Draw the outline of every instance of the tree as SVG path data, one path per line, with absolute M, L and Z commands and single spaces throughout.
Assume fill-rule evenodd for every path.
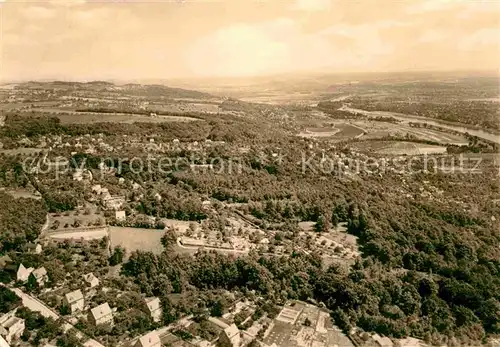
M 0 289 L 0 313 L 6 313 L 17 307 L 21 304 L 21 300 L 14 292 L 9 289 L 5 287 L 1 286 Z
M 329 228 L 329 224 L 327 220 L 324 215 L 320 215 L 318 218 L 316 223 L 314 227 L 315 231 L 319 233 L 323 232 L 327 232 Z
M 78 228 L 81 224 L 81 221 L 79 219 L 75 219 L 73 223 L 70 225 L 74 228 Z
M 174 230 L 171 230 L 173 229 L 165 231 L 165 232 L 161 239 L 161 242 L 164 248 L 167 249 L 172 249 L 170 248 L 177 244 L 177 236 Z
M 126 253 L 126 250 L 120 246 L 116 246 L 112 254 L 109 259 L 109 264 L 112 266 L 118 265 L 118 264 L 122 263 L 124 257 Z
M 81 347 L 82 345 L 79 340 L 74 331 L 73 330 L 69 330 L 66 334 L 57 339 L 56 346 L 59 347 Z
M 28 280 L 25 287 L 28 292 L 33 292 L 38 290 L 39 288 L 39 286 L 37 281 L 35 277 L 31 274 L 30 276 L 29 274 Z
M 334 228 L 338 225 L 339 221 L 339 219 L 336 213 L 334 213 L 336 212 L 332 213 L 331 222 L 333 228 L 334 226 Z
M 216 317 L 220 317 L 223 315 L 224 311 L 224 306 L 221 300 L 219 300 L 215 302 L 211 309 L 210 314 L 212 316 Z

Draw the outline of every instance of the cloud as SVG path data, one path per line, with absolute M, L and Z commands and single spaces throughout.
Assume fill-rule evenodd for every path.
M 463 50 L 476 50 L 485 46 L 493 46 L 498 49 L 499 44 L 500 32 L 500 28 L 485 28 L 477 31 L 472 34 L 465 37 L 460 40 L 458 44 L 458 47 Z
M 374 26 L 366 24 L 360 25 L 339 24 L 311 33 L 306 33 L 297 21 L 287 18 L 280 18 L 275 20 L 253 23 L 236 24 L 224 27 L 195 41 L 188 50 L 186 59 L 190 65 L 191 71 L 199 75 L 220 75 L 224 76 L 235 75 L 242 76 L 272 74 L 295 70 L 343 69 L 371 68 L 388 55 L 394 52 L 394 46 L 383 39 L 378 30 L 374 30 Z M 375 27 L 384 28 L 406 25 L 406 23 L 383 21 L 375 23 Z
M 447 32 L 440 30 L 433 29 L 429 29 L 429 30 L 424 31 L 422 35 L 416 40 L 419 42 L 424 43 L 428 43 L 433 42 L 442 41 L 446 39 L 450 36 Z
M 380 22 L 373 23 L 357 25 L 337 24 L 322 30 L 319 34 L 336 39 L 343 38 L 348 39 L 350 52 L 357 56 L 362 56 L 366 59 L 372 59 L 377 56 L 386 55 L 392 53 L 394 49 L 391 43 L 383 39 L 379 29 L 391 27 L 396 23 Z
M 457 16 L 462 19 L 470 17 L 482 12 L 498 11 L 500 8 L 500 4 L 498 1 L 480 0 L 424 0 L 412 4 L 406 7 L 406 13 L 411 14 L 420 14 L 445 11 L 456 9 L 461 11 Z
M 55 16 L 55 10 L 53 9 L 36 5 L 34 6 L 28 6 L 22 9 L 22 14 L 25 18 L 30 19 L 49 19 Z
M 289 34 L 295 30 L 293 25 L 286 19 L 279 19 L 274 21 L 255 24 L 237 24 L 222 28 L 206 36 L 199 39 L 189 48 L 187 57 L 191 70 L 200 75 L 247 75 L 267 73 L 281 69 L 289 64 L 290 51 L 286 43 Z
M 471 1 L 464 4 L 463 9 L 458 13 L 457 18 L 462 19 L 468 19 L 486 14 L 491 14 L 500 12 L 500 1 Z
M 417 2 L 407 7 L 406 10 L 407 13 L 415 14 L 431 12 L 441 11 L 449 8 L 468 0 L 425 0 L 423 1 Z
M 315 12 L 329 10 L 331 6 L 331 0 L 295 0 L 294 4 L 292 6 L 292 10 L 300 11 Z

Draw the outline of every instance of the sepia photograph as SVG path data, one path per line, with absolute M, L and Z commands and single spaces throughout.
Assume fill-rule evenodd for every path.
M 0 347 L 500 347 L 500 0 L 0 0 Z

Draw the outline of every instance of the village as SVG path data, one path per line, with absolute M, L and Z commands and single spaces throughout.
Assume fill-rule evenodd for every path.
M 289 300 L 284 306 L 273 312 L 264 312 L 253 301 L 242 297 L 238 298 L 230 293 L 225 293 L 231 302 L 229 307 L 211 317 L 201 325 L 193 315 L 187 316 L 168 326 L 161 326 L 162 310 L 159 297 L 142 297 L 140 304 L 151 320 L 158 328 L 142 335 L 122 340 L 115 346 L 154 347 L 166 346 L 179 347 L 242 347 L 246 346 L 281 347 L 295 346 L 300 347 L 319 347 L 326 346 L 352 347 L 360 345 L 378 347 L 426 347 L 422 341 L 411 338 L 400 340 L 394 340 L 374 334 L 365 333 L 357 329 L 353 329 L 348 337 L 332 323 L 328 311 L 310 303 Z M 0 259 L 0 265 L 4 271 L 15 271 L 16 284 L 11 290 L 21 298 L 23 306 L 48 318 L 56 319 L 62 325 L 65 332 L 72 330 L 84 347 L 103 347 L 103 344 L 87 335 L 79 322 L 84 320 L 93 327 L 113 327 L 117 314 L 117 307 L 111 307 L 108 302 L 97 305 L 95 299 L 99 292 L 115 291 L 105 286 L 93 273 L 84 274 L 78 279 L 71 279 L 71 288 L 82 288 L 71 291 L 63 286 L 49 287 L 45 268 L 32 269 L 21 265 L 15 267 L 9 258 L 5 256 Z M 0 316 L 0 343 L 4 346 L 24 346 L 22 338 L 26 328 L 24 319 L 16 317 L 17 308 Z M 55 292 L 60 305 L 58 310 L 45 302 L 47 295 Z M 33 293 L 25 293 L 22 286 L 29 286 L 34 282 L 41 290 L 37 296 Z M 205 338 L 192 334 L 200 331 L 201 326 L 208 332 L 201 333 Z M 29 248 L 34 253 L 41 252 L 40 245 Z M 49 340 L 43 347 L 54 346 Z

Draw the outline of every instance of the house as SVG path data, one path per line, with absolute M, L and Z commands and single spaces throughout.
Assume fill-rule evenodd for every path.
M 91 188 L 93 192 L 97 194 L 101 194 L 101 189 L 102 191 L 101 185 L 97 184 L 98 185 L 93 185 Z
M 125 203 L 125 198 L 122 196 L 114 196 L 108 195 L 102 199 L 102 201 L 106 209 L 111 210 L 119 210 Z
M 394 345 L 390 338 L 386 337 L 381 337 L 380 335 L 376 334 L 375 333 L 372 337 L 378 346 L 383 347 L 393 347 Z
M 27 253 L 41 254 L 42 250 L 42 248 L 41 244 L 29 243 L 28 243 L 23 246 L 23 251 Z
M 161 320 L 162 312 L 161 306 L 160 303 L 160 299 L 156 297 L 151 297 L 153 298 L 146 298 L 146 304 L 149 312 L 154 322 L 158 322 Z
M 39 286 L 42 287 L 48 282 L 48 277 L 46 269 L 43 267 L 41 267 L 31 272 L 30 277 L 32 276 Z
M 125 211 L 121 210 L 120 211 L 116 211 L 115 213 L 115 217 L 117 221 L 124 221 L 126 220 L 126 216 Z
M 89 274 L 85 274 L 83 277 L 88 286 L 91 288 L 97 287 L 99 284 L 99 279 L 92 273 L 87 273 Z
M 112 311 L 108 303 L 104 303 L 90 310 L 89 320 L 95 325 L 106 324 L 112 324 L 113 322 L 113 316 Z
M 139 338 L 139 339 L 135 345 L 135 347 L 161 347 L 161 342 L 158 334 L 155 330 L 146 334 Z
M 83 311 L 84 307 L 84 298 L 82 293 L 81 290 L 76 290 L 66 294 L 63 300 L 65 306 L 69 308 L 71 313 L 74 313 L 79 311 Z
M 13 263 L 12 259 L 7 255 L 0 257 L 0 270 L 2 270 L 4 269 Z
M 76 169 L 74 173 L 73 174 L 73 180 L 78 181 L 82 181 L 83 179 L 83 170 L 81 169 Z
M 220 335 L 219 340 L 220 344 L 226 346 L 239 347 L 241 342 L 240 332 L 236 325 L 233 323 L 228 327 L 223 330 Z
M 264 238 L 258 243 L 263 244 L 268 244 L 270 243 L 268 238 Z
M 35 268 L 29 267 L 31 268 L 27 268 L 21 263 L 18 268 L 16 276 L 17 280 L 22 282 L 26 282 L 28 280 L 29 276 L 34 269 Z
M 7 342 L 3 337 L 4 336 L 0 335 L 0 347 L 10 347 L 10 346 Z
M 9 344 L 14 340 L 20 337 L 24 331 L 25 327 L 25 323 L 24 319 L 22 319 L 10 314 L 6 314 L 0 318 L 0 334 L 5 340 Z

